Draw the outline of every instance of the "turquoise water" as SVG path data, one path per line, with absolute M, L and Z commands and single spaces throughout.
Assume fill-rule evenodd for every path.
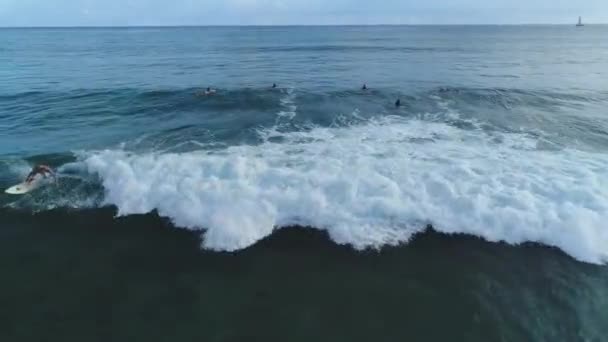
M 58 181 L 21 197 L 0 194 L 0 258 L 4 266 L 2 340 L 35 341 L 54 336 L 62 340 L 234 340 L 249 339 L 330 340 L 411 339 L 600 341 L 606 333 L 608 234 L 604 223 L 608 217 L 608 120 L 604 112 L 608 98 L 606 26 L 439 27 L 286 27 L 27 29 L 0 29 L 0 163 L 0 188 L 20 183 L 34 163 L 47 163 L 59 171 Z M 217 90 L 213 96 L 199 96 L 207 86 Z

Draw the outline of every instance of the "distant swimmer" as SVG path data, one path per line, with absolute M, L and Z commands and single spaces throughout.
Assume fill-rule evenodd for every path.
M 273 89 L 276 88 L 277 88 L 277 87 L 276 83 L 273 83 L 272 87 Z
M 46 165 L 36 165 L 28 175 L 25 181 L 25 183 L 30 183 L 34 180 L 37 175 L 41 175 L 45 178 L 49 176 L 51 176 L 55 177 L 55 174 L 51 167 L 50 167 Z
M 364 90 L 367 90 L 368 89 L 366 84 L 363 84 L 362 88 L 360 89 Z
M 198 92 L 197 95 L 200 96 L 207 96 L 214 95 L 216 92 L 216 90 L 209 87 L 207 87 L 205 91 Z
M 401 102 L 400 99 L 397 99 L 395 103 L 396 108 L 397 107 L 400 107 L 401 106 Z

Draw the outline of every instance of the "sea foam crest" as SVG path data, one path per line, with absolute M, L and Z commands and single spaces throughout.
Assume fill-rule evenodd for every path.
M 549 151 L 538 149 L 535 138 L 522 134 L 490 133 L 479 130 L 463 130 L 446 124 L 387 117 L 381 120 L 351 127 L 315 128 L 309 131 L 284 133 L 280 143 L 268 141 L 258 146 L 232 146 L 218 153 L 194 152 L 179 154 L 134 154 L 113 150 L 91 153 L 85 160 L 88 170 L 100 176 L 105 190 L 105 203 L 117 206 L 119 215 L 146 213 L 154 210 L 180 227 L 205 230 L 202 244 L 206 248 L 231 251 L 244 248 L 269 235 L 276 226 L 306 225 L 326 230 L 335 242 L 363 248 L 403 243 L 430 223 L 439 232 L 471 234 L 492 241 L 503 241 L 514 244 L 530 241 L 558 247 L 577 259 L 594 263 L 608 262 L 608 231 L 608 155 L 574 150 Z

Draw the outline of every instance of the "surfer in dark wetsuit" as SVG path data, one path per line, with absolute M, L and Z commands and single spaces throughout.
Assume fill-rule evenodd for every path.
M 362 88 L 361 89 L 365 91 L 366 90 L 368 89 L 366 85 L 367 84 L 363 84 Z
M 276 83 L 273 83 L 272 87 L 273 89 L 277 87 Z
M 400 99 L 397 99 L 395 103 L 395 107 L 399 107 L 401 106 L 401 102 Z
M 46 165 L 36 165 L 28 175 L 25 181 L 26 183 L 30 183 L 34 180 L 37 175 L 41 175 L 46 178 L 48 176 L 55 176 L 55 174 L 51 167 L 50 167 Z

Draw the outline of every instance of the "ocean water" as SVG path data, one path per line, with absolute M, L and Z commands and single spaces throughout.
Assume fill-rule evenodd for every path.
M 334 340 L 602 341 L 608 333 L 608 83 L 608 26 L 434 26 L 420 27 L 273 27 L 0 29 L 0 188 L 21 182 L 35 163 L 49 164 L 59 172 L 57 181 L 20 197 L 0 194 L 0 257 L 4 281 L 0 287 L 0 338 L 7 341 L 40 341 L 51 337 L 65 341 L 200 340 Z M 217 90 L 211 97 L 199 94 L 208 86 Z

